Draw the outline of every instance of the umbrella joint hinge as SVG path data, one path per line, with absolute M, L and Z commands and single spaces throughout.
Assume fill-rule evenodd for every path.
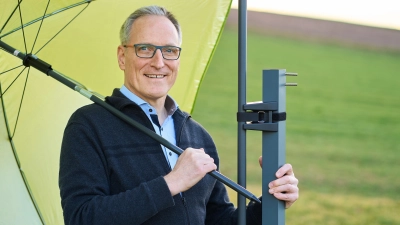
M 51 65 L 40 59 L 35 55 L 30 53 L 28 55 L 27 53 L 23 59 L 23 65 L 27 67 L 29 67 L 31 66 L 48 75 L 51 70 L 53 70 Z

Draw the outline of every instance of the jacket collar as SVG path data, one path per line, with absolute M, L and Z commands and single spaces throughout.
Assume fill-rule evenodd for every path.
M 132 106 L 141 108 L 137 105 L 137 104 L 129 99 L 124 95 L 120 92 L 119 88 L 115 88 L 113 91 L 112 95 L 105 98 L 107 103 L 111 104 L 112 105 L 119 110 L 121 110 L 127 106 Z M 182 111 L 178 107 L 174 114 L 174 117 L 181 116 L 185 117 L 190 116 L 189 114 Z
M 121 111 L 128 106 L 134 107 L 139 110 L 142 111 L 140 107 L 135 103 L 122 94 L 118 88 L 114 88 L 112 95 L 105 98 L 107 103 L 108 103 L 113 106 L 117 109 Z M 178 107 L 174 114 L 173 115 L 175 127 L 175 129 L 177 137 L 177 143 L 179 143 L 180 139 L 180 134 L 182 129 L 183 123 L 184 125 L 185 121 L 191 117 L 188 113 L 181 111 Z M 143 112 L 143 116 L 147 118 L 144 113 Z
M 128 98 L 117 88 L 115 88 L 111 96 L 106 97 L 106 102 L 107 102 L 112 105 L 116 108 L 120 110 L 129 105 L 133 105 L 138 106 L 135 102 L 132 101 Z M 165 106 L 168 110 L 168 115 L 170 115 L 174 114 L 179 107 L 177 107 L 177 104 L 171 97 L 167 96 Z
M 126 96 L 122 94 L 118 88 L 115 88 L 113 91 L 112 95 L 105 98 L 107 103 L 108 103 L 112 105 L 119 110 L 121 110 L 127 106 L 130 105 L 139 107 L 136 103 L 127 98 Z

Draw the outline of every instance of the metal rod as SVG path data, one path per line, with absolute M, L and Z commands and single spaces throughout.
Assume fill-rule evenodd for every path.
M 31 60 L 26 60 L 27 55 L 19 51 L 0 40 L 0 47 L 11 54 L 23 60 L 25 64 L 27 62 L 33 63 L 25 66 L 31 66 L 48 75 L 74 90 L 80 93 L 94 102 L 100 105 L 109 111 L 122 120 L 133 126 L 177 154 L 180 155 L 183 151 L 182 149 L 172 144 L 168 141 L 155 133 L 141 124 L 135 121 L 129 117 L 105 102 L 85 89 L 81 86 L 76 84 L 72 81 L 68 79 L 63 75 L 53 70 L 50 65 L 34 56 Z M 243 187 L 237 184 L 217 171 L 212 171 L 207 174 L 212 176 L 218 180 L 239 193 L 249 199 L 261 203 L 259 199 L 254 195 Z
M 238 11 L 238 112 L 243 112 L 245 111 L 243 107 L 246 103 L 246 93 L 247 63 L 247 0 L 239 0 Z M 243 128 L 244 122 L 238 122 L 238 184 L 246 188 L 246 130 Z M 238 225 L 246 225 L 246 199 L 242 196 L 238 194 Z

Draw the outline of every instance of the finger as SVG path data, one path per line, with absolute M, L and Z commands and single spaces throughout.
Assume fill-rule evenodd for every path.
M 286 185 L 277 186 L 279 187 L 270 188 L 269 191 L 270 194 L 279 193 L 294 193 L 298 192 L 298 187 L 294 185 L 288 184 L 284 184 Z
M 214 163 L 214 159 L 208 155 L 203 155 L 198 159 L 198 163 L 202 165 L 210 164 Z
M 208 172 L 213 171 L 217 169 L 217 167 L 215 163 L 208 163 L 210 164 L 206 164 L 204 165 L 204 169 L 208 174 Z
M 262 167 L 262 156 L 260 156 L 259 158 L 259 162 L 261 169 Z
M 296 185 L 298 184 L 298 180 L 292 175 L 287 175 L 270 182 L 268 186 L 270 187 L 268 188 L 272 188 L 287 184 Z
M 293 169 L 291 164 L 285 164 L 280 168 L 279 168 L 275 175 L 276 175 L 277 178 L 280 178 L 284 176 L 285 175 L 294 175 Z
M 192 149 L 194 150 L 193 152 L 196 156 L 207 157 L 207 158 L 210 157 L 205 151 L 203 148 L 199 148 L 201 149 Z
M 187 147 L 189 148 L 186 148 L 184 152 L 204 152 L 204 149 L 202 148 L 196 149 L 198 148 Z
M 298 198 L 298 194 L 294 193 L 287 194 L 281 193 L 276 193 L 275 192 L 274 197 L 280 200 L 285 201 L 286 205 L 284 206 L 287 208 L 291 206 Z
M 215 165 L 214 162 L 214 158 L 213 158 L 207 154 L 203 152 L 199 153 L 199 152 L 193 155 L 193 159 L 192 163 L 195 163 L 199 169 L 203 170 L 206 168 L 207 168 L 207 172 L 211 170 L 209 169 L 214 169 Z M 208 167 L 205 167 L 206 166 Z
M 186 152 L 188 156 L 189 155 L 193 158 L 207 158 L 211 157 L 209 155 L 205 153 L 204 149 L 200 148 L 202 149 L 187 148 L 184 153 Z

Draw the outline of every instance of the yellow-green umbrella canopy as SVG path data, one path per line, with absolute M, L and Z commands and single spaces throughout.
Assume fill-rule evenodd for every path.
M 222 27 L 230 8 L 231 0 L 205 0 L 167 1 L 99 0 L 93 1 L 71 0 L 23 0 L 18 7 L 18 1 L 0 0 L 0 40 L 25 53 L 32 53 L 48 63 L 56 70 L 84 85 L 89 89 L 106 96 L 110 94 L 113 88 L 121 87 L 123 80 L 123 72 L 119 70 L 116 57 L 120 27 L 127 16 L 137 8 L 148 5 L 157 5 L 164 6 L 175 14 L 182 27 L 183 39 L 180 69 L 177 81 L 170 93 L 177 101 L 181 109 L 191 112 L 198 88 L 219 38 Z M 87 99 L 33 68 L 23 67 L 21 60 L 4 51 L 0 50 L 0 133 L 0 221 L 5 224 L 63 224 L 58 185 L 59 153 L 63 130 L 71 113 L 79 107 L 91 103 Z M 26 25 L 21 29 L 22 24 Z

